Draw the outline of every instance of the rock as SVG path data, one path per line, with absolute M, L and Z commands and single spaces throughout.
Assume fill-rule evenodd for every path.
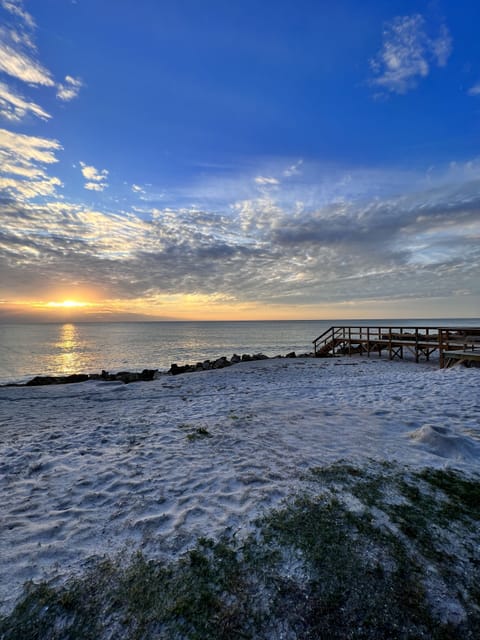
M 268 356 L 264 355 L 266 354 L 259 353 L 257 354 L 255 354 L 252 356 L 254 360 L 264 360 L 268 359 Z
M 26 386 L 35 386 L 48 385 L 67 384 L 76 383 L 85 381 L 89 379 L 89 376 L 86 374 L 72 374 L 67 376 L 36 376 L 31 380 L 26 383 Z
M 231 364 L 227 359 L 227 358 L 223 356 L 214 361 L 212 368 L 217 369 L 223 368 L 231 365 Z
M 295 352 L 293 351 L 285 355 L 285 358 L 295 358 L 297 357 Z
M 144 369 L 140 374 L 140 375 L 139 379 L 143 381 L 150 381 L 154 379 L 158 371 L 157 369 L 152 370 L 150 369 Z
M 115 380 L 124 382 L 126 384 L 133 382 L 139 379 L 138 376 L 139 374 L 134 373 L 126 371 L 122 371 L 115 374 L 114 373 L 114 378 Z
M 241 361 L 241 357 L 239 355 L 235 354 L 233 354 L 232 358 L 230 360 L 231 363 L 234 364 L 239 363 Z
M 49 376 L 37 376 L 27 382 L 25 386 L 37 386 L 44 385 L 57 384 L 57 379 L 53 377 Z
M 244 362 L 248 361 L 252 361 L 252 356 L 248 354 L 243 354 L 241 358 L 241 361 Z
M 186 368 L 185 366 L 180 366 L 175 363 L 173 363 L 170 368 L 169 373 L 172 375 L 177 375 L 185 372 Z

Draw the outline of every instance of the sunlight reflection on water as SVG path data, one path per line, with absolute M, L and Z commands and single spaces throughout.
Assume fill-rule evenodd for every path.
M 63 372 L 67 374 L 78 372 L 83 363 L 79 353 L 81 349 L 78 330 L 76 326 L 72 324 L 64 324 L 59 329 L 59 339 L 55 346 L 58 351 L 53 357 L 52 362 L 54 370 Z
M 74 373 L 99 373 L 103 369 L 110 371 L 140 371 L 145 368 L 167 370 L 173 362 L 180 364 L 225 356 L 230 357 L 234 353 L 255 353 L 262 352 L 270 356 L 295 351 L 299 353 L 312 350 L 312 340 L 333 324 L 347 324 L 347 321 L 326 321 L 204 322 L 73 323 L 53 324 L 14 324 L 0 323 L 0 383 L 11 381 L 24 381 L 36 375 L 64 375 Z M 374 321 L 350 321 L 349 324 L 380 324 L 390 326 L 413 326 L 478 325 L 480 320 L 432 320 L 424 321 L 404 320 Z

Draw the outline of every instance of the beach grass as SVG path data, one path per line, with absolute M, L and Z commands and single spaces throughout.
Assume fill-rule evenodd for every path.
M 25 585 L 24 593 L 14 610 L 0 620 L 1 640 L 120 639 L 233 639 L 237 638 L 368 639 L 398 638 L 467 639 L 480 638 L 480 480 L 453 471 L 428 469 L 413 471 L 390 463 L 371 463 L 360 468 L 347 463 L 312 469 L 304 480 L 304 491 L 293 496 L 279 508 L 260 516 L 249 534 L 241 538 L 231 535 L 219 540 L 201 538 L 187 554 L 169 562 L 147 558 L 141 553 L 92 560 L 83 573 L 62 582 L 56 581 Z

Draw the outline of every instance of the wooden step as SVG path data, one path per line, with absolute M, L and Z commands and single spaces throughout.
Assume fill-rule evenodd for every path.
M 344 340 L 336 338 L 328 341 L 316 350 L 316 357 L 327 357 L 332 349 L 342 343 Z

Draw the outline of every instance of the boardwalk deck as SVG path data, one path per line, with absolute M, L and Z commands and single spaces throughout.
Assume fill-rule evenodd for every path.
M 415 327 L 393 326 L 357 326 L 345 325 L 331 327 L 313 341 L 316 357 L 329 357 L 339 354 L 343 355 L 364 354 L 370 357 L 371 353 L 377 353 L 380 358 L 387 351 L 390 360 L 397 358 L 402 359 L 409 352 L 418 363 L 421 359 L 429 360 L 432 355 L 438 352 L 440 368 L 446 367 L 450 353 L 474 354 L 470 358 L 457 356 L 452 356 L 453 360 L 468 361 L 477 361 L 480 353 L 480 327 L 427 327 L 423 326 Z M 449 358 L 447 365 L 451 366 Z
M 462 363 L 467 366 L 471 366 L 475 362 L 480 363 L 480 351 L 455 351 L 451 350 L 444 353 L 445 362 L 444 367 L 447 368 L 451 367 L 458 363 Z

